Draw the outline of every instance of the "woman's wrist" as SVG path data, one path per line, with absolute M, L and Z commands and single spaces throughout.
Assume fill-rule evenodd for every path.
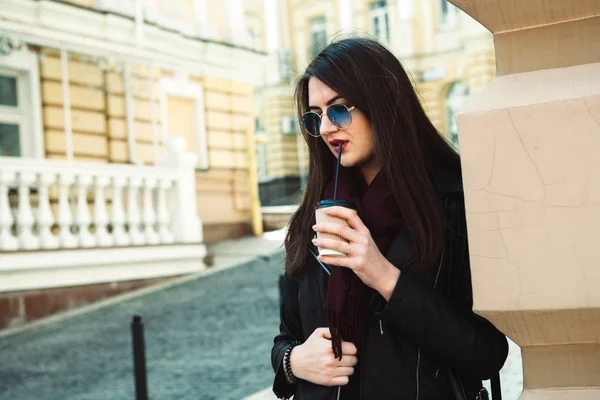
M 292 341 L 288 346 L 285 351 L 283 361 L 284 374 L 287 382 L 291 384 L 298 383 L 299 379 L 294 373 L 292 369 L 292 355 L 299 346 L 301 341 Z
M 389 301 L 392 295 L 397 283 L 400 276 L 401 271 L 388 261 L 386 260 L 388 266 L 387 269 L 387 273 L 383 274 L 377 289 L 376 289 L 386 301 Z

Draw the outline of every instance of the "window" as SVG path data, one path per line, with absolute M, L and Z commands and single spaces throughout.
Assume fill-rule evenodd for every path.
M 0 70 L 0 156 L 7 156 L 18 157 L 22 154 L 21 150 L 20 135 L 24 121 L 24 113 L 23 106 L 19 104 L 19 100 L 18 88 L 20 83 L 18 75 L 5 70 Z
M 292 56 L 289 50 L 282 49 L 277 52 L 278 56 L 279 66 L 279 76 L 283 79 L 292 79 L 294 74 L 292 63 Z
M 321 16 L 312 19 L 310 23 L 310 32 L 311 38 L 310 42 L 311 58 L 315 58 L 324 47 L 326 40 L 326 21 L 325 17 Z
M 264 142 L 256 145 L 257 159 L 257 165 L 258 179 L 262 182 L 268 180 L 268 175 L 267 152 L 267 146 Z
M 161 97 L 162 129 L 163 143 L 166 143 L 169 136 L 182 136 L 186 142 L 186 150 L 198 155 L 197 168 L 208 169 L 208 155 L 204 108 L 204 95 L 202 86 L 184 77 L 162 78 L 161 83 Z
M 266 140 L 266 134 L 264 124 L 262 120 L 256 117 L 255 122 L 256 150 L 257 162 L 257 169 L 259 182 L 263 182 L 268 180 L 267 148 Z
M 389 43 L 389 33 L 388 16 L 386 4 L 386 1 L 377 1 L 372 3 L 370 7 L 369 15 L 371 26 L 371 33 L 374 38 L 383 43 Z
M 458 22 L 459 10 L 453 5 L 446 0 L 439 0 L 440 10 L 439 24 L 441 29 L 451 29 L 457 26 Z
M 469 95 L 469 88 L 464 82 L 454 82 L 449 88 L 445 96 L 445 103 L 447 127 L 447 134 L 451 143 L 458 147 L 458 134 L 456 121 L 455 117 L 464 104 L 468 101 Z
M 6 55 L 0 56 L 0 156 L 21 157 L 43 157 L 43 143 L 39 86 L 39 74 L 37 56 L 25 49 L 15 50 Z

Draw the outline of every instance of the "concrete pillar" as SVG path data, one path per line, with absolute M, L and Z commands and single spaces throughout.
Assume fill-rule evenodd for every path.
M 600 0 L 449 0 L 493 32 L 494 36 L 498 76 L 463 108 L 457 119 L 463 167 L 471 257 L 475 311 L 489 319 L 522 348 L 525 389 L 521 399 L 600 399 Z

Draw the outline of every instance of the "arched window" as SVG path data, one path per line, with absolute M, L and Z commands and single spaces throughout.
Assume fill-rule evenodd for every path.
M 469 88 L 464 82 L 453 82 L 448 89 L 445 95 L 445 106 L 447 126 L 447 133 L 450 140 L 454 145 L 458 147 L 458 134 L 455 116 L 457 113 L 468 100 L 469 96 Z

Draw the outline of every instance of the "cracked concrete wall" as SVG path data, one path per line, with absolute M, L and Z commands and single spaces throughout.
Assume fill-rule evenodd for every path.
M 528 52 L 540 55 L 538 60 L 511 58 L 514 72 L 496 78 L 464 107 L 457 119 L 464 177 L 475 310 L 489 319 L 522 348 L 525 390 L 522 399 L 600 399 L 600 207 L 600 61 L 577 65 L 575 57 L 560 63 L 559 45 L 551 54 L 553 35 L 542 36 L 532 32 L 542 26 L 516 26 L 514 21 L 493 21 L 508 17 L 500 11 L 513 1 L 461 0 L 455 2 L 472 16 L 487 15 L 486 27 L 513 25 L 513 35 L 536 36 L 544 51 L 536 52 L 529 41 L 512 40 L 508 47 L 496 48 L 496 57 L 499 64 L 512 54 Z M 545 12 L 541 4 L 550 7 L 561 7 L 543 27 L 544 32 L 567 21 L 570 29 L 578 34 L 568 38 L 581 53 L 600 46 L 600 36 L 590 34 L 588 18 L 574 19 L 570 12 L 577 9 L 575 0 L 566 0 L 559 4 L 550 0 L 536 0 L 537 6 L 520 3 L 532 15 Z M 587 2 L 590 18 L 600 15 L 600 2 Z M 497 45 L 499 35 L 506 32 L 494 32 Z
M 458 122 L 466 191 L 472 262 L 477 265 L 479 259 L 498 264 L 498 268 L 474 269 L 474 280 L 482 273 L 480 289 L 495 296 L 476 296 L 478 310 L 512 308 L 525 310 L 600 306 L 600 290 L 594 290 L 593 284 L 600 284 L 600 271 L 595 253 L 600 233 L 600 64 L 588 64 L 559 70 L 548 70 L 498 78 L 460 112 Z M 513 96 L 520 98 L 516 105 L 497 100 Z M 542 102 L 533 85 L 547 93 Z M 539 86 L 537 82 L 554 82 L 550 85 Z M 489 103 L 480 98 L 497 99 Z M 489 279 L 491 274 L 497 274 L 497 279 Z

